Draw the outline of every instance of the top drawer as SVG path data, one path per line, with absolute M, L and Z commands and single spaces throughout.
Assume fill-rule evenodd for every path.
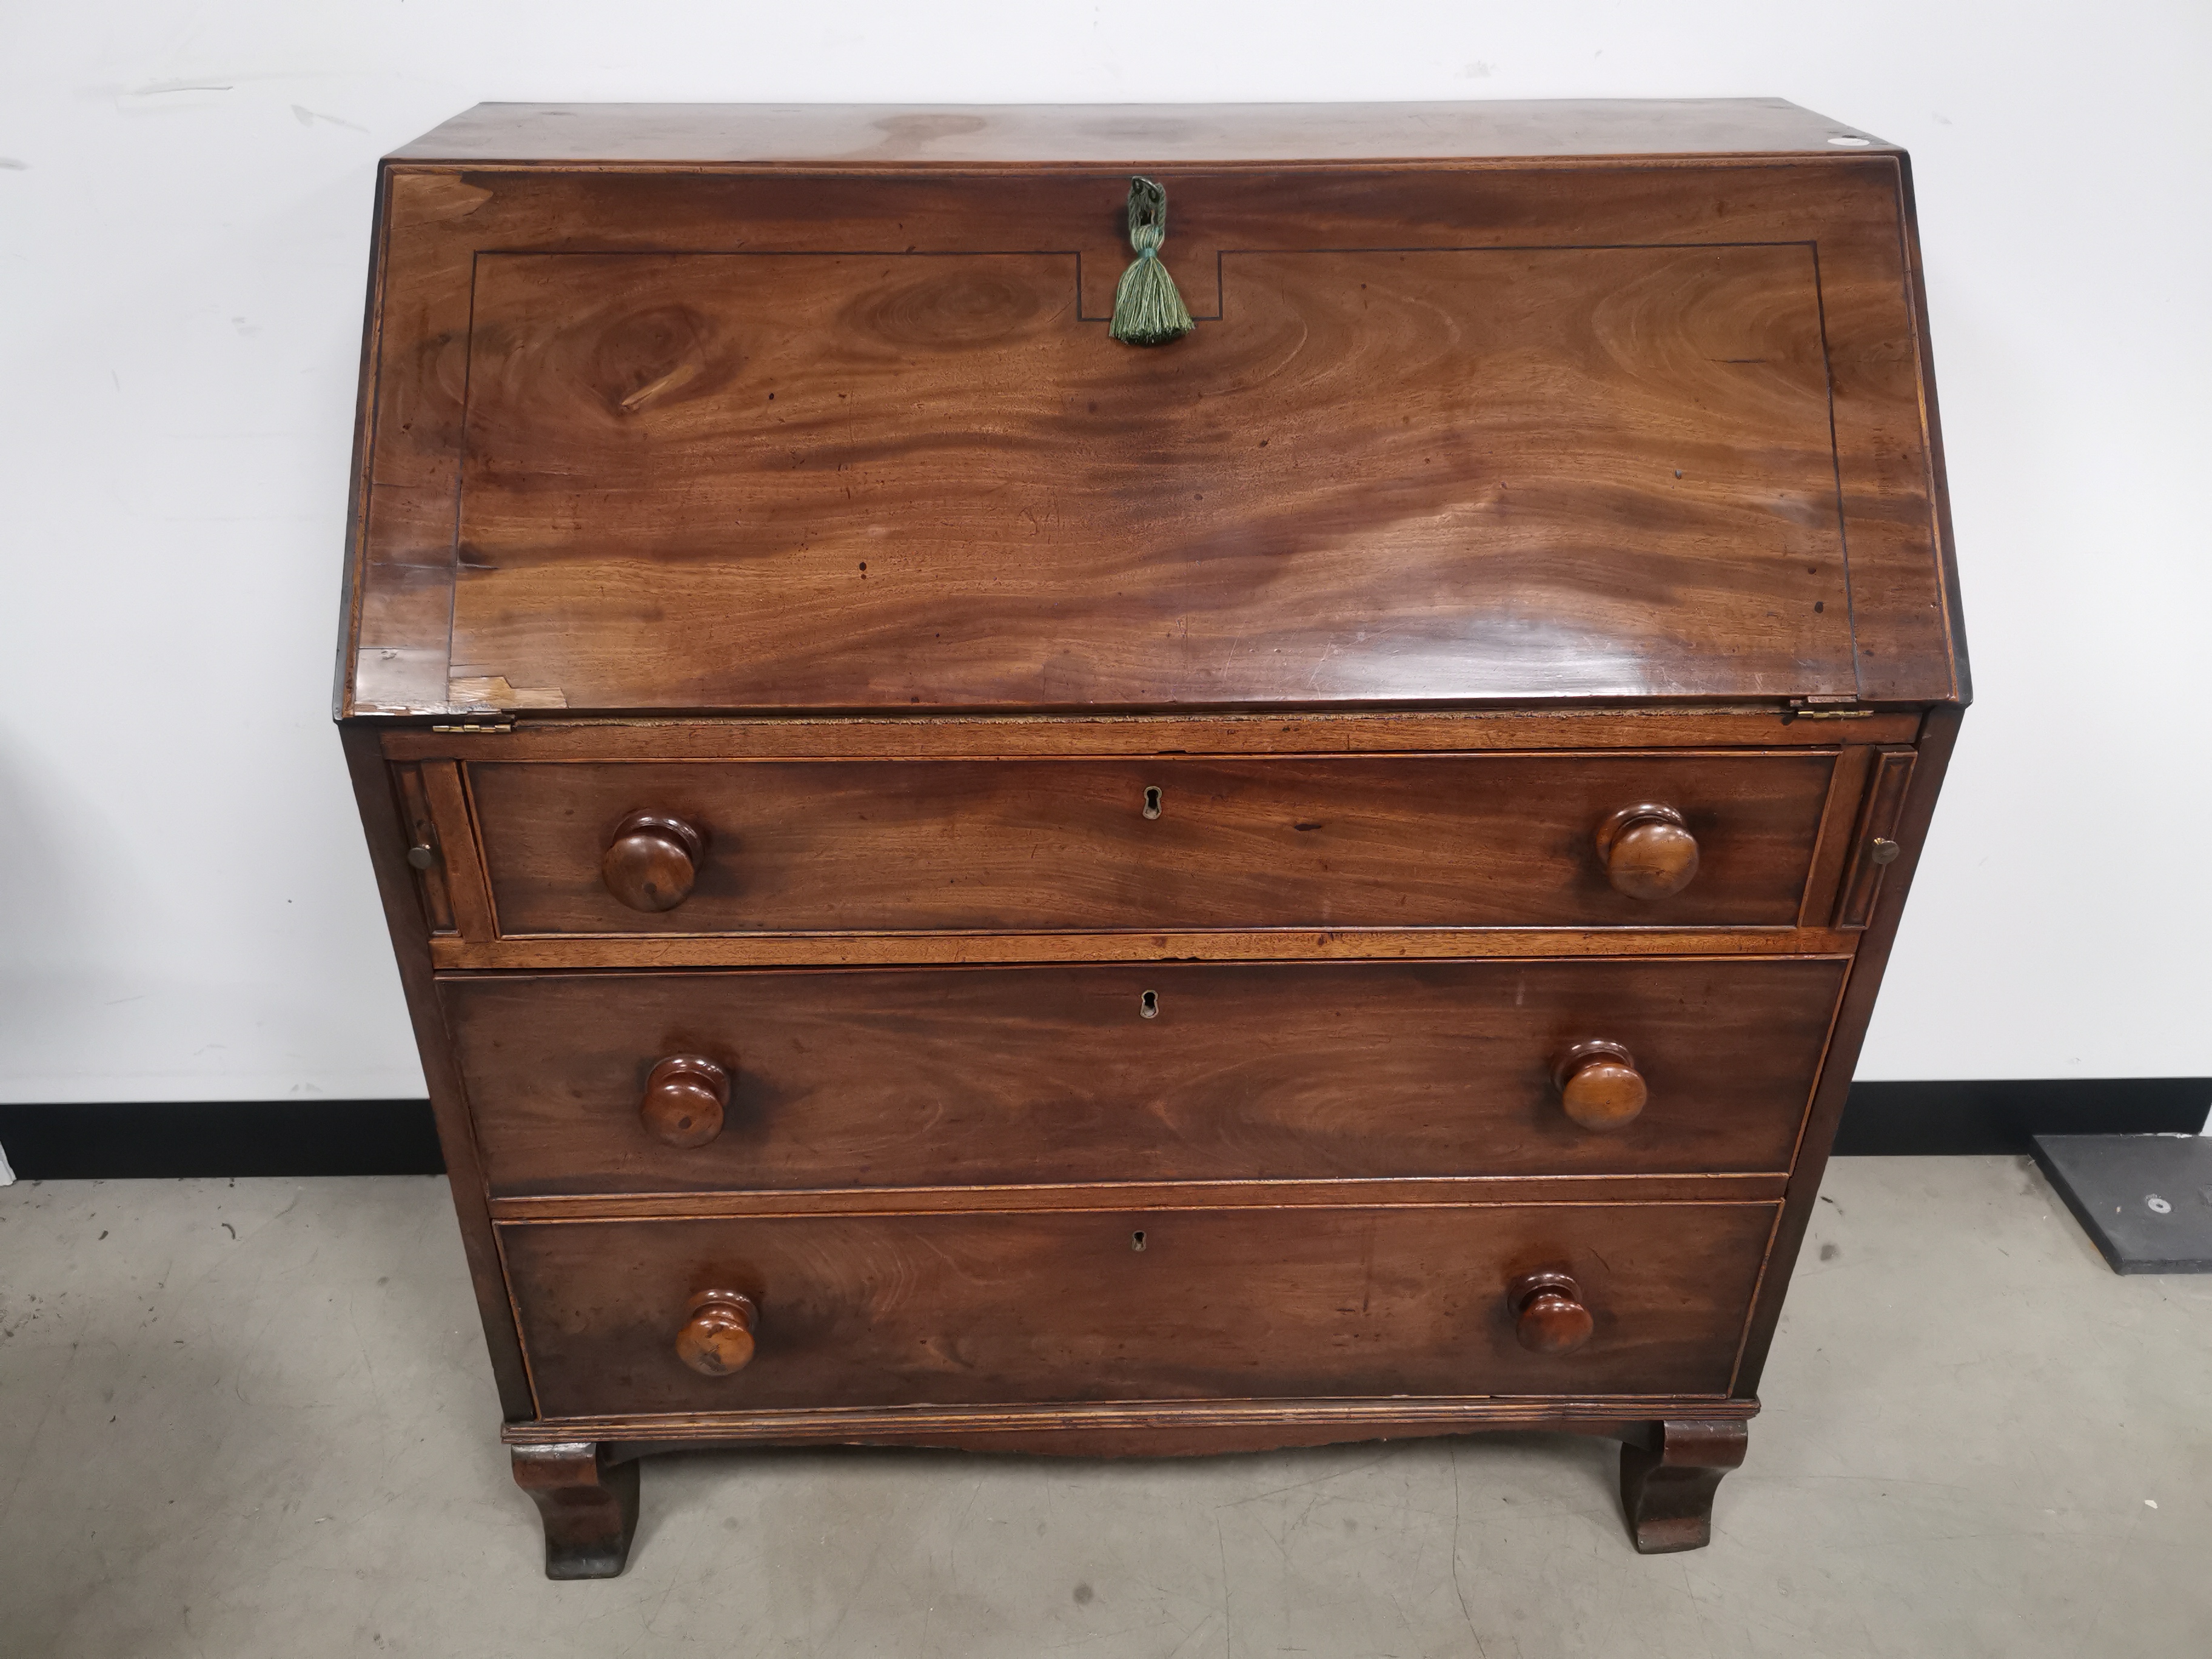
M 955 761 L 473 763 L 466 769 L 501 935 L 1315 927 L 1790 926 L 1796 921 L 1837 757 L 1833 751 L 1798 752 Z

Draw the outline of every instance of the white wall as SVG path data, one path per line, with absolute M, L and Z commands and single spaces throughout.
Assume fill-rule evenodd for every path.
M 1846 8 L 1708 0 L 1659 7 L 1443 0 L 1181 0 L 1044 8 L 1030 0 L 817 0 L 812 6 L 550 0 L 116 0 L 76 7 L 15 3 L 0 24 L 0 1097 L 31 1100 L 397 1096 L 422 1088 L 326 704 L 374 157 L 479 99 L 1068 101 L 1781 94 L 1913 149 L 1978 696 L 1862 1072 L 1878 1078 L 2212 1074 L 2208 726 L 2212 544 L 2202 499 L 2212 470 L 2211 8 L 2200 0 L 2055 4 L 1875 0 Z

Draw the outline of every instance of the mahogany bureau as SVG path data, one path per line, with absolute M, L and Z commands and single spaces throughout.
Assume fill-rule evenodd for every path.
M 541 1507 L 554 1577 L 623 1569 L 644 1452 L 715 1444 L 869 1443 L 1106 1455 L 1181 1454 L 1532 1426 L 1619 1437 L 1626 1522 L 1640 1550 L 1704 1544 L 1716 1485 L 1743 1459 L 1758 1382 L 1966 692 L 1906 157 L 1818 115 L 1759 102 L 1018 109 L 483 106 L 386 160 L 380 180 L 337 710 L 428 1076 L 520 1481 Z

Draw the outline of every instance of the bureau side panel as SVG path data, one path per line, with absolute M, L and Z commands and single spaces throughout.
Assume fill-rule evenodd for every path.
M 1964 711 L 1959 705 L 1941 705 L 1928 711 L 1909 789 L 1896 830 L 1899 855 L 1884 872 L 1870 926 L 1862 935 L 1786 1196 L 1784 1210 L 1762 1279 L 1735 1388 L 1738 1395 L 1754 1395 L 1777 1328 L 1796 1259 L 1806 1232 L 1908 892 L 1933 817 L 1936 799 Z
M 485 1185 L 460 1074 L 453 1056 L 431 976 L 428 930 L 416 882 L 408 864 L 398 799 L 375 731 L 362 724 L 343 725 L 341 735 L 437 1124 L 449 1182 L 503 1413 L 510 1420 L 528 1419 L 536 1414 L 502 1267 L 489 1215 Z

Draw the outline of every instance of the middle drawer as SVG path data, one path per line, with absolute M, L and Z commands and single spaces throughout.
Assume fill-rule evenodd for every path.
M 445 976 L 440 981 L 494 1196 L 1206 1180 L 1786 1171 L 1818 1070 L 1847 964 L 1836 957 L 1112 965 Z

